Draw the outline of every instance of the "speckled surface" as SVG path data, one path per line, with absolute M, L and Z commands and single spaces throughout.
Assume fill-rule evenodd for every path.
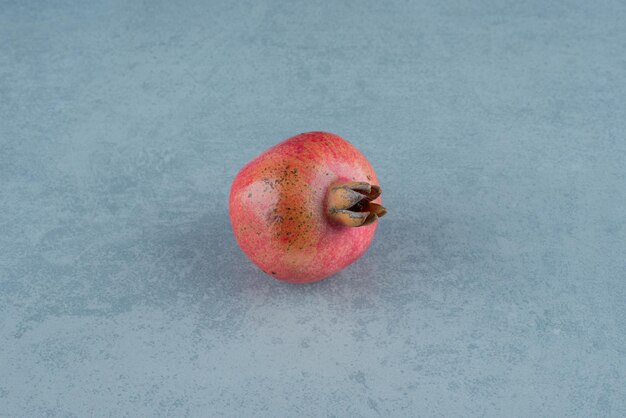
M 363 1 L 349 5 L 300 1 L 232 3 L 211 2 L 52 1 L 0 1 L 0 416 L 317 416 L 321 417 L 488 416 L 626 416 L 626 2 Z M 244 163 L 281 139 L 312 129 L 339 133 L 367 154 L 379 175 L 389 213 L 382 221 L 369 251 L 360 261 L 331 279 L 305 287 L 272 281 L 254 267 L 237 248 L 228 222 L 227 199 L 231 179 Z

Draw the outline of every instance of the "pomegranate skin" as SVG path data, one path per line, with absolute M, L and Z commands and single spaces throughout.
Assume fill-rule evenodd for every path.
M 229 210 L 232 227 L 237 241 L 244 253 L 264 272 L 277 279 L 294 283 L 306 283 L 323 279 L 343 269 L 362 256 L 370 244 L 378 222 L 358 227 L 348 227 L 336 223 L 329 218 L 326 197 L 330 186 L 338 183 L 359 181 L 378 185 L 376 174 L 367 159 L 351 144 L 337 135 L 324 132 L 308 132 L 290 138 L 272 147 L 245 165 L 235 177 L 230 191 Z M 380 203 L 379 197 L 372 202 Z

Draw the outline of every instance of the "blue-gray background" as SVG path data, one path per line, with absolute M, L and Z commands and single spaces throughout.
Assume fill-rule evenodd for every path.
M 173 1 L 1 1 L 0 17 L 0 414 L 6 416 L 394 416 L 626 416 L 626 133 L 626 6 L 625 2 L 465 1 L 259 2 Z M 383 220 L 368 254 L 332 279 L 306 286 L 288 285 L 268 278 L 251 265 L 235 245 L 227 216 L 227 196 L 232 178 L 244 163 L 277 141 L 308 130 L 329 130 L 351 140 L 369 157 L 379 175 L 390 214 Z

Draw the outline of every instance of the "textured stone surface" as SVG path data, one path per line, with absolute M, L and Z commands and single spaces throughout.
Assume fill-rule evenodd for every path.
M 626 416 L 626 6 L 624 2 L 367 1 L 338 4 L 297 1 L 236 3 L 211 1 L 49 1 L 0 1 L 0 415 L 7 416 L 392 416 Z M 304 287 L 270 280 L 252 266 L 236 246 L 227 218 L 227 194 L 233 176 L 244 163 L 280 139 L 308 130 L 334 131 L 353 142 L 368 156 L 379 174 L 389 215 L 383 219 L 368 255 L 332 279 Z

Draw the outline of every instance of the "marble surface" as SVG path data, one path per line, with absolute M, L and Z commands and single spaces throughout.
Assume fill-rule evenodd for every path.
M 0 6 L 0 416 L 226 416 L 235 417 L 582 416 L 626 417 L 626 3 L 619 1 L 388 1 L 328 2 L 306 1 L 1 1 Z M 382 220 L 371 249 L 361 260 L 333 278 L 308 286 L 289 285 L 268 278 L 247 261 L 236 245 L 228 222 L 227 197 L 232 177 L 245 162 L 281 139 L 309 130 L 335 131 L 357 145 L 377 168 L 390 214 Z

